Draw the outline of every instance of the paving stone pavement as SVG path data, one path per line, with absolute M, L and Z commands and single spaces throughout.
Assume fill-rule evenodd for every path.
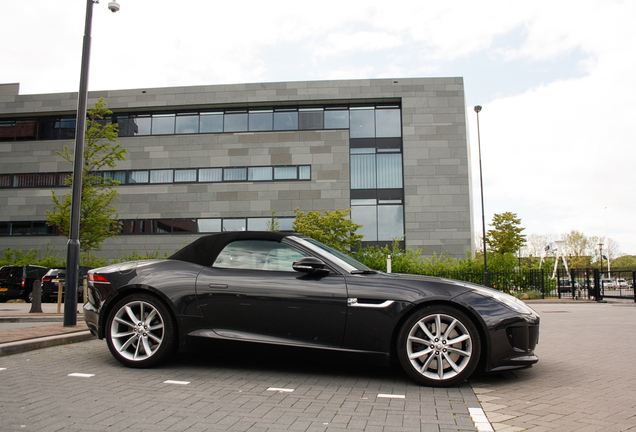
M 636 315 L 636 305 L 632 303 L 615 304 L 581 303 L 554 304 L 550 303 L 530 303 L 532 307 L 542 316 L 540 340 L 536 350 L 540 360 L 533 368 L 473 379 L 471 384 L 494 430 L 499 432 L 528 431 L 534 432 L 553 431 L 623 431 L 636 430 Z
M 482 407 L 495 431 L 636 431 L 636 375 L 633 371 L 636 354 L 636 306 L 632 303 L 615 304 L 534 302 L 530 304 L 542 315 L 541 336 L 537 351 L 541 361 L 531 369 L 478 377 L 461 386 L 445 389 L 418 387 L 398 370 L 367 365 L 362 361 L 317 360 L 311 355 L 247 348 L 231 355 L 208 354 L 181 355 L 165 366 L 144 370 L 123 368 L 111 356 L 104 341 L 90 341 L 0 357 L 0 431 L 284 431 L 476 431 L 467 409 Z
M 434 431 L 439 432 L 476 431 L 468 409 L 479 404 L 469 384 L 439 389 L 418 386 L 399 370 L 372 366 L 357 362 L 316 361 L 306 354 L 289 354 L 284 350 L 248 349 L 230 356 L 206 354 L 181 355 L 167 365 L 151 369 L 131 369 L 123 367 L 112 358 L 104 341 L 93 340 L 85 342 L 0 357 L 0 395 L 0 430 L 5 431 L 267 431 Z

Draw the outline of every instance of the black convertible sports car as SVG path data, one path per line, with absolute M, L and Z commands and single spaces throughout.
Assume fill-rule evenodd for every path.
M 225 232 L 200 238 L 165 260 L 146 260 L 116 264 L 89 271 L 88 301 L 84 306 L 85 320 L 92 333 L 101 339 L 105 338 L 112 355 L 125 366 L 148 367 L 161 362 L 178 349 L 184 351 L 203 338 L 230 340 L 316 348 L 341 351 L 380 354 L 384 359 L 396 358 L 404 370 L 419 384 L 434 386 L 453 385 L 468 378 L 477 368 L 492 371 L 529 366 L 537 362 L 534 349 L 538 341 L 540 318 L 533 310 L 512 296 L 474 284 L 439 278 L 400 274 L 388 274 L 372 270 L 349 257 L 312 239 L 295 234 L 272 232 Z

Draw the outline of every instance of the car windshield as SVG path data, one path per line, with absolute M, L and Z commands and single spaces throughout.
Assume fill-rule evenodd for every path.
M 358 261 L 343 253 L 310 238 L 303 238 L 292 236 L 293 240 L 313 251 L 323 255 L 327 255 L 329 259 L 347 271 L 350 272 L 358 270 L 366 271 L 371 269 Z

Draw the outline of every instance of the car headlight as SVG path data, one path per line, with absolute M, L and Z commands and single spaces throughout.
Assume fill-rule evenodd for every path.
M 513 296 L 504 293 L 499 291 L 485 288 L 477 287 L 472 287 L 474 291 L 480 294 L 490 298 L 517 312 L 521 314 L 528 315 L 535 314 L 537 313 L 533 310 L 522 301 Z

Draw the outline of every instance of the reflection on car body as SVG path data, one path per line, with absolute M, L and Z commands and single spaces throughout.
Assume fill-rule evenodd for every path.
M 100 338 L 105 338 L 112 355 L 125 366 L 148 367 L 162 362 L 176 350 L 187 350 L 203 339 L 242 341 L 374 354 L 388 361 L 394 355 L 404 370 L 418 383 L 431 386 L 453 385 L 466 379 L 478 368 L 488 371 L 530 366 L 538 360 L 533 351 L 538 341 L 540 318 L 533 310 L 512 296 L 474 284 L 432 277 L 384 273 L 372 270 L 351 258 L 312 239 L 294 234 L 249 232 L 221 232 L 202 237 L 165 260 L 146 260 L 113 265 L 89 271 L 88 301 L 84 306 L 84 316 L 90 330 Z

